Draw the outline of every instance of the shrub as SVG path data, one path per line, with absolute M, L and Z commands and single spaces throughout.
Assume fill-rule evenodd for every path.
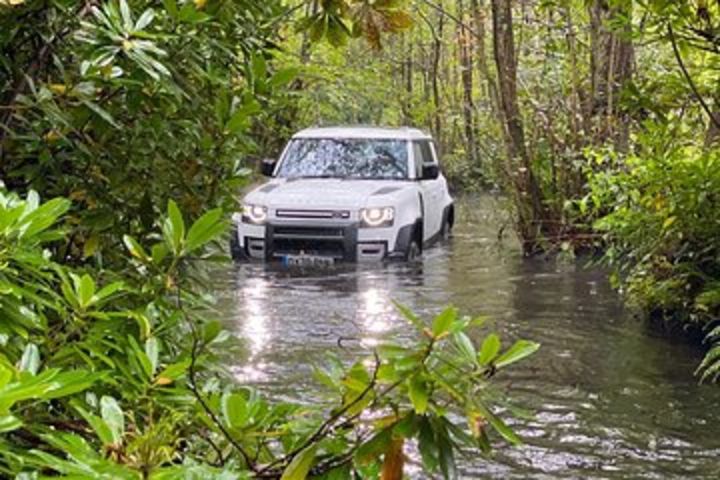
M 594 226 L 606 233 L 609 247 L 605 256 L 616 269 L 616 280 L 620 281 L 627 296 L 632 303 L 651 316 L 669 320 L 684 327 L 706 330 L 708 341 L 720 340 L 720 330 L 715 327 L 720 311 L 720 205 L 717 197 L 720 190 L 720 151 L 689 144 L 674 144 L 669 140 L 672 133 L 657 125 L 640 137 L 639 154 L 628 158 L 625 165 L 596 174 L 591 183 L 591 193 L 584 201 L 606 214 Z M 703 379 L 717 379 L 720 372 L 720 353 L 717 348 L 709 353 L 699 370 Z
M 497 435 L 513 444 L 520 440 L 495 412 L 503 397 L 492 389 L 493 375 L 536 351 L 538 344 L 521 340 L 503 351 L 498 335 L 490 334 L 477 346 L 465 331 L 480 328 L 483 320 L 460 316 L 455 308 L 447 308 L 428 324 L 400 305 L 398 309 L 416 330 L 416 341 L 408 346 L 387 342 L 350 366 L 335 360 L 317 371 L 317 378 L 327 391 L 327 401 L 315 407 L 269 402 L 252 389 L 238 384 L 223 368 L 217 354 L 233 343 L 217 321 L 208 318 L 210 301 L 203 292 L 201 260 L 214 260 L 206 247 L 226 229 L 220 209 L 204 214 L 188 228 L 177 205 L 170 201 L 154 244 L 147 248 L 128 235 L 123 239 L 130 257 L 120 270 L 81 271 L 53 261 L 48 249 L 65 234 L 55 226 L 71 203 L 59 198 L 42 204 L 33 192 L 24 199 L 3 190 L 0 194 L 0 314 L 0 342 L 0 475 L 11 476 L 57 475 L 78 478 L 268 478 L 301 479 L 311 475 L 347 479 L 352 470 L 363 478 L 402 478 L 404 443 L 416 440 L 426 470 L 440 471 L 445 478 L 455 478 L 455 454 L 460 447 L 489 450 L 491 437 Z

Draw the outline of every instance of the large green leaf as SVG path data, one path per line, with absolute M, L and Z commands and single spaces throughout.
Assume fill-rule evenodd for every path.
M 107 396 L 103 396 L 100 402 L 102 419 L 109 429 L 113 440 L 113 444 L 120 445 L 125 431 L 125 421 L 123 412 L 119 404 L 113 397 Z
M 317 445 L 313 444 L 300 452 L 296 455 L 284 470 L 280 480 L 305 480 L 314 462 Z
M 225 230 L 225 225 L 222 221 L 222 209 L 215 209 L 206 213 L 193 223 L 187 235 L 186 246 L 187 251 L 191 252 L 202 246 L 221 235 Z
M 498 368 L 504 367 L 521 360 L 534 353 L 540 348 L 540 344 L 538 343 L 525 340 L 518 340 L 515 344 L 497 358 L 494 365 Z

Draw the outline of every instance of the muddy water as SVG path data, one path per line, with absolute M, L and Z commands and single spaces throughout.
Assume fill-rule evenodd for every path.
M 696 348 L 655 335 L 623 309 L 616 294 L 609 288 L 604 271 L 586 268 L 586 261 L 523 260 L 509 241 L 497 241 L 502 219 L 497 217 L 498 206 L 490 199 L 461 201 L 459 221 L 451 241 L 426 251 L 421 264 L 366 267 L 347 266 L 320 272 L 304 272 L 260 265 L 241 265 L 224 273 L 225 299 L 222 307 L 228 326 L 247 341 L 248 359 L 239 359 L 232 367 L 238 377 L 277 397 L 310 402 L 317 390 L 311 379 L 311 364 L 322 362 L 327 351 L 348 357 L 362 353 L 382 338 L 403 338 L 410 331 L 391 306 L 394 298 L 429 316 L 450 302 L 466 314 L 489 314 L 506 342 L 522 337 L 540 342 L 543 348 L 531 359 L 497 379 L 510 387 L 514 402 L 534 412 L 533 418 L 514 421 L 514 427 L 526 442 L 522 447 L 497 449 L 493 457 L 465 460 L 461 468 L 462 478 L 720 478 L 720 387 L 698 386 L 691 374 L 701 357 Z

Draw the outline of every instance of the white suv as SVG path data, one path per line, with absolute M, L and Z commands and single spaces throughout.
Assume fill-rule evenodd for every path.
M 439 169 L 436 149 L 430 136 L 417 129 L 399 128 L 337 127 L 307 129 L 295 134 L 284 150 L 279 161 L 264 161 L 262 170 L 271 180 L 248 193 L 242 203 L 244 209 L 233 216 L 236 230 L 231 242 L 232 257 L 240 259 L 280 260 L 286 263 L 332 263 L 336 261 L 376 261 L 395 258 L 409 260 L 421 255 L 422 249 L 450 232 L 454 221 L 453 201 L 449 194 L 446 180 Z

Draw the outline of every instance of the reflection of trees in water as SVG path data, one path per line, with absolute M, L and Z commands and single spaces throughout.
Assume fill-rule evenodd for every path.
M 294 139 L 291 144 L 281 166 L 279 176 L 284 177 L 311 176 L 391 178 L 399 179 L 408 178 L 408 169 L 407 146 L 405 141 L 396 140 L 362 139 Z
M 543 404 L 564 405 L 568 411 L 576 412 L 576 428 L 592 433 L 601 428 L 615 430 L 627 444 L 640 451 L 647 446 L 646 432 L 655 431 L 668 438 L 690 436 L 701 445 L 709 440 L 698 434 L 689 421 L 693 418 L 709 418 L 702 404 L 720 398 L 717 393 L 703 400 L 704 389 L 696 384 L 692 371 L 695 359 L 689 346 L 671 344 L 663 339 L 649 336 L 642 323 L 632 318 L 622 307 L 616 293 L 609 286 L 605 271 L 587 269 L 587 259 L 579 259 L 571 264 L 562 264 L 554 260 L 530 259 L 515 263 L 511 271 L 514 286 L 510 304 L 516 315 L 512 335 L 540 342 L 542 346 L 529 370 L 513 372 L 513 383 L 523 382 L 534 400 Z M 555 435 L 563 435 L 569 432 L 559 429 Z

